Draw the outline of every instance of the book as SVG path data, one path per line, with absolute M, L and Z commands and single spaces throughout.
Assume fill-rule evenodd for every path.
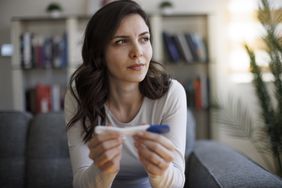
M 192 57 L 193 57 L 193 61 L 197 62 L 198 60 L 199 62 L 199 57 L 197 49 L 197 44 L 196 46 L 195 42 L 191 33 L 185 33 L 184 35 L 187 43 L 191 51 Z
M 191 34 L 192 39 L 195 45 L 196 51 L 198 58 L 199 61 L 202 62 L 207 62 L 207 53 L 206 46 L 204 42 L 202 37 L 198 34 L 196 33 L 192 33 L 194 34 Z
M 60 91 L 61 93 L 60 85 L 56 84 L 55 84 L 51 86 L 51 93 L 52 103 L 51 107 L 52 105 L 52 110 L 53 112 L 57 112 L 61 111 L 61 95 Z
M 63 68 L 67 66 L 67 35 L 65 34 L 61 35 L 59 35 L 53 36 L 52 41 L 52 64 L 54 68 Z
M 179 62 L 180 60 L 185 61 L 184 52 L 180 44 L 180 42 L 175 34 L 172 34 L 171 37 L 171 39 L 174 44 L 178 54 L 179 54 Z
M 193 80 L 189 80 L 187 81 L 186 81 L 185 85 L 184 89 L 185 88 L 187 99 L 187 105 L 189 108 L 194 109 L 195 105 L 195 101 L 194 100 L 195 98 L 194 93 L 195 95 L 194 91 Z
M 33 58 L 32 57 L 33 61 L 33 67 L 38 68 L 43 68 L 43 57 L 44 53 L 43 48 L 44 38 L 39 35 L 34 35 L 32 42 L 32 46 L 33 52 L 32 54 Z
M 25 97 L 26 111 L 33 113 L 37 112 L 36 111 L 35 106 L 35 89 L 33 88 L 28 88 L 25 92 Z
M 63 40 L 61 42 L 62 47 L 63 51 L 62 49 L 61 60 L 62 62 L 61 67 L 67 67 L 68 63 L 68 42 L 67 33 L 64 33 L 63 36 Z M 81 60 L 80 62 L 82 62 Z
M 36 113 L 46 113 L 51 111 L 51 89 L 49 85 L 45 84 L 37 84 L 35 87 L 35 107 Z
M 52 37 L 47 37 L 44 39 L 43 48 L 43 67 L 46 68 L 51 68 L 52 66 L 53 56 L 52 51 L 53 53 L 52 46 Z
M 32 68 L 32 42 L 33 34 L 30 32 L 23 32 L 20 37 L 20 41 L 21 61 L 21 65 L 23 69 L 28 69 Z
M 163 38 L 164 46 L 166 53 L 170 61 L 170 62 L 175 63 L 179 62 L 180 58 L 180 55 L 176 45 L 171 35 L 172 34 L 166 33 L 168 32 L 163 32 L 162 34 Z
M 177 36 L 176 37 L 179 43 L 180 48 L 182 52 L 184 59 L 185 62 L 189 63 L 193 62 L 193 58 L 191 50 L 188 45 L 186 41 L 183 33 L 179 33 L 175 35 Z
M 201 92 L 202 98 L 201 96 L 202 100 L 201 99 L 202 103 L 202 108 L 207 109 L 209 106 L 209 97 L 207 96 L 209 96 L 208 92 L 209 94 L 208 81 L 208 77 L 206 75 L 202 75 L 200 76 L 201 84 Z
M 201 80 L 200 78 L 196 78 L 193 82 L 194 91 L 195 91 L 194 97 L 195 105 L 195 109 L 198 110 L 202 109 L 202 87 Z

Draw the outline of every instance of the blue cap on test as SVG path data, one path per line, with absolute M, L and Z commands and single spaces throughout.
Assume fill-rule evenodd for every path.
M 160 124 L 154 124 L 150 125 L 149 129 L 148 127 L 146 131 L 152 132 L 154 133 L 163 134 L 169 132 L 170 128 L 168 125 Z

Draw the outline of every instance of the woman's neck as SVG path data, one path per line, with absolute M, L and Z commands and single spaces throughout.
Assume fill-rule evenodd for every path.
M 120 121 L 124 123 L 130 122 L 137 114 L 138 113 L 143 101 L 143 97 L 139 90 L 138 85 L 134 84 L 131 85 L 123 86 L 110 86 L 110 94 L 106 104 L 113 115 Z

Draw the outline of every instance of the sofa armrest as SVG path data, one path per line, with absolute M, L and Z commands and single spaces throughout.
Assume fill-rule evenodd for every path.
M 228 188 L 232 187 L 261 188 L 270 188 L 282 187 L 282 180 L 276 176 L 267 171 L 257 164 L 253 162 L 239 153 L 229 148 L 223 144 L 218 143 L 214 141 L 197 141 L 194 148 L 193 152 L 189 158 L 186 165 L 186 180 L 189 187 L 205 188 L 224 187 Z

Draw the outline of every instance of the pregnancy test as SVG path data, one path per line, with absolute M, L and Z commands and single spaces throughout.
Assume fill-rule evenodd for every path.
M 95 129 L 95 133 L 100 134 L 105 132 L 112 131 L 118 132 L 124 135 L 133 135 L 141 131 L 147 131 L 155 133 L 162 134 L 169 132 L 170 129 L 168 125 L 164 125 L 154 124 L 152 125 L 142 125 L 131 127 L 119 128 L 119 127 L 101 126 L 97 126 Z

